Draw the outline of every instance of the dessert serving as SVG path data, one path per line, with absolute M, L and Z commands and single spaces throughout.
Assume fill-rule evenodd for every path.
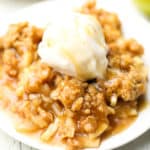
M 77 11 L 73 11 L 68 14 L 63 13 L 48 21 L 46 28 L 40 28 L 28 22 L 20 22 L 16 24 L 11 24 L 6 34 L 0 37 L 0 106 L 13 114 L 15 122 L 15 129 L 23 134 L 30 133 L 37 133 L 39 139 L 44 142 L 51 144 L 58 145 L 63 144 L 68 149 L 78 149 L 99 147 L 102 140 L 105 140 L 105 138 L 115 134 L 129 126 L 136 118 L 139 112 L 139 98 L 146 93 L 147 75 L 147 70 L 141 57 L 144 52 L 143 47 L 134 39 L 125 39 L 121 27 L 121 23 L 117 15 L 102 9 L 96 8 L 96 3 L 92 1 L 87 3 Z

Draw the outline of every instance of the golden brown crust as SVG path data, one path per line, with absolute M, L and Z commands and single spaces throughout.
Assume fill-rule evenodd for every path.
M 80 13 L 84 13 L 92 15 L 96 17 L 100 23 L 103 29 L 103 34 L 104 32 L 105 39 L 108 44 L 115 41 L 122 36 L 121 25 L 120 21 L 118 17 L 115 13 L 111 13 L 102 9 L 98 9 L 96 8 L 96 4 L 95 0 L 93 1 L 95 2 L 92 1 L 94 0 L 90 1 L 84 5 L 80 11 L 82 12 Z

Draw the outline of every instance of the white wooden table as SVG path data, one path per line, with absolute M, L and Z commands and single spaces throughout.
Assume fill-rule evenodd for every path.
M 0 21 L 4 16 L 5 15 L 11 13 L 22 8 L 30 5 L 31 4 L 36 3 L 41 0 L 0 0 Z M 27 146 L 13 139 L 1 131 L 0 132 L 0 150 L 34 150 L 36 149 Z M 115 150 L 150 150 L 150 131 L 149 131 L 134 141 L 128 144 L 117 149 Z

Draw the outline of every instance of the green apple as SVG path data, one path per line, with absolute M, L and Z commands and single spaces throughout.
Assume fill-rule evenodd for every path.
M 140 10 L 146 15 L 150 16 L 150 0 L 134 0 L 135 3 Z

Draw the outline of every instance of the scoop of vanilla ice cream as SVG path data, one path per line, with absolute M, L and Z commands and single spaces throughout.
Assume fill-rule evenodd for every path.
M 96 18 L 90 15 L 86 15 L 78 13 L 72 12 L 68 14 L 60 15 L 59 17 L 51 18 L 45 30 L 42 41 L 39 45 L 38 49 L 38 53 L 42 61 L 48 64 L 52 67 L 57 71 L 68 75 L 73 76 L 85 81 L 90 79 L 97 78 L 104 78 L 104 77 L 108 62 L 106 57 L 107 53 L 107 47 L 105 42 L 103 33 L 100 25 Z

